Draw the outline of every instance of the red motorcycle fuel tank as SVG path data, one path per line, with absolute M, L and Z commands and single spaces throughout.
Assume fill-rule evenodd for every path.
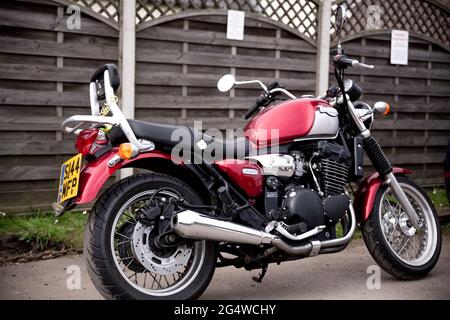
M 244 130 L 247 138 L 255 145 L 259 148 L 265 147 L 279 143 L 280 144 L 288 143 L 298 139 L 331 138 L 337 135 L 339 127 L 339 123 L 336 109 L 332 108 L 326 101 L 314 98 L 301 98 L 294 100 L 290 100 L 274 106 L 270 106 L 255 116 L 246 126 Z

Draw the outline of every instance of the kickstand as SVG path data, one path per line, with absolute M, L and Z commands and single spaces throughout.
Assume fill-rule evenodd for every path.
M 256 282 L 261 283 L 267 271 L 268 267 L 268 265 L 264 265 L 261 270 L 261 273 L 257 276 L 259 277 L 253 276 L 252 279 Z

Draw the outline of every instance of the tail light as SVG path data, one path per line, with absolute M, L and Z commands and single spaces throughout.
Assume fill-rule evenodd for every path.
M 75 145 L 76 149 L 84 156 L 88 155 L 92 150 L 91 150 L 94 144 L 94 143 L 97 139 L 100 131 L 96 128 L 92 128 L 94 129 L 87 129 L 83 130 L 78 134 Z

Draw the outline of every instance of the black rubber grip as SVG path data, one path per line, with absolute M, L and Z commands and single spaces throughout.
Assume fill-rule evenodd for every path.
M 384 176 L 392 172 L 392 166 L 390 162 L 385 155 L 383 151 L 377 141 L 373 137 L 369 137 L 363 140 L 364 149 L 376 170 L 382 175 Z

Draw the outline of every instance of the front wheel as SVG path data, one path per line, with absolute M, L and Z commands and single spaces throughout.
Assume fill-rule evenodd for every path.
M 414 279 L 422 277 L 429 273 L 438 261 L 441 248 L 441 233 L 437 215 L 434 206 L 425 192 L 409 178 L 401 176 L 396 179 L 424 224 L 419 230 L 413 227 L 404 210 L 396 198 L 390 187 L 386 185 L 379 188 L 372 211 L 368 219 L 362 226 L 362 235 L 368 249 L 375 261 L 387 272 L 400 279 Z
M 182 241 L 173 246 L 158 245 L 160 215 L 156 216 L 150 223 L 143 223 L 139 217 L 142 212 L 153 209 L 152 203 L 158 197 L 162 202 L 179 195 L 192 204 L 201 204 L 201 198 L 187 185 L 178 179 L 160 174 L 141 174 L 129 177 L 114 184 L 98 199 L 89 217 L 85 231 L 85 239 L 84 243 L 89 275 L 99 292 L 106 298 L 125 299 L 194 299 L 201 295 L 211 280 L 215 268 L 216 258 L 215 244 L 207 241 Z

